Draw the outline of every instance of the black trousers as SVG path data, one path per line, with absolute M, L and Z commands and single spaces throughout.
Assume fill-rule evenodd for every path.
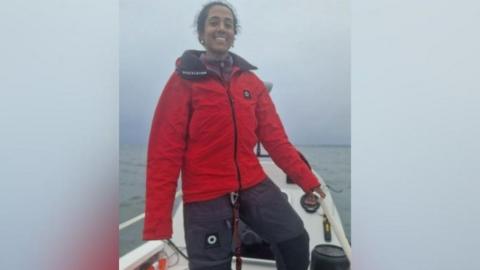
M 307 270 L 309 262 L 309 238 L 302 221 L 280 190 L 269 178 L 261 183 L 240 193 L 240 219 L 256 233 L 265 240 L 270 243 L 274 254 L 278 269 L 285 270 Z M 231 270 L 232 253 L 232 229 L 231 225 L 232 215 L 232 206 L 228 195 L 208 201 L 189 203 L 184 205 L 184 218 L 185 236 L 190 270 Z

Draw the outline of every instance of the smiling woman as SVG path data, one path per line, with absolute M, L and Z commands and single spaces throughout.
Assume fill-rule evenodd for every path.
M 212 59 L 221 60 L 225 59 L 228 55 L 228 51 L 233 45 L 236 33 L 237 33 L 237 20 L 231 8 L 223 5 L 220 5 L 214 2 L 204 9 L 205 13 L 198 16 L 197 28 L 200 43 L 205 47 L 207 57 Z
M 244 59 L 230 51 L 237 33 L 238 21 L 232 7 L 224 2 L 211 2 L 203 7 L 197 19 L 198 39 L 206 51 L 186 51 L 176 62 L 176 69 L 165 86 L 155 112 L 151 128 L 148 148 L 145 222 L 143 235 L 145 240 L 165 240 L 172 237 L 172 210 L 179 173 L 182 172 L 182 182 L 185 238 L 190 269 L 231 269 L 233 242 L 237 268 L 241 269 L 240 219 L 269 243 L 281 269 L 290 270 L 308 269 L 309 261 L 309 237 L 301 219 L 275 184 L 269 179 L 253 150 L 257 143 L 262 143 L 275 162 L 306 194 L 306 204 L 317 204 L 313 191 L 325 197 L 318 178 L 301 158 L 294 146 L 290 143 L 264 83 L 253 72 L 256 68 Z

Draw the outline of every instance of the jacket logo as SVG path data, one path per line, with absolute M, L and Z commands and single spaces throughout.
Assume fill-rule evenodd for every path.
M 249 90 L 248 89 L 244 89 L 243 91 L 243 95 L 245 99 L 251 99 L 251 94 Z
M 207 73 L 207 71 L 187 71 L 183 70 L 180 72 L 184 75 L 195 76 L 199 76 L 206 75 Z

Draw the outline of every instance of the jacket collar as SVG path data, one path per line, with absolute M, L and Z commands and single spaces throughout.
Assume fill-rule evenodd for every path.
M 208 71 L 206 67 L 200 59 L 200 55 L 204 52 L 203 51 L 193 50 L 186 50 L 183 54 L 176 62 L 176 70 L 182 78 L 189 80 L 194 80 L 203 78 L 208 75 Z M 229 52 L 233 59 L 233 65 L 238 67 L 241 71 L 256 70 L 257 68 L 249 63 L 241 57 L 236 54 Z

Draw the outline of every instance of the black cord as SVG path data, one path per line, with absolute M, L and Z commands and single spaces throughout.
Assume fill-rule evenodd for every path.
M 188 257 L 174 244 L 171 240 L 166 240 L 167 244 L 179 254 L 188 261 Z

